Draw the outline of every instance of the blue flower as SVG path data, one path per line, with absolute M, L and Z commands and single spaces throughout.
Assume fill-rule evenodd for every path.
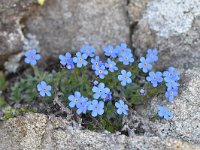
M 96 68 L 95 73 L 97 75 L 102 79 L 106 78 L 105 77 L 106 74 L 107 76 L 108 72 L 105 67 L 106 66 L 102 65 L 101 66 Z
M 169 66 L 168 71 L 164 71 L 163 75 L 164 77 L 165 82 L 168 82 L 172 80 L 177 81 L 180 79 L 179 74 L 179 73 L 175 68 L 171 67 L 170 68 Z
M 169 101 L 173 101 L 176 96 L 178 96 L 178 92 L 177 89 L 168 89 L 165 94 L 165 96 Z
M 60 62 L 61 64 L 69 69 L 74 69 L 74 67 L 73 58 L 72 58 L 70 53 L 68 52 L 64 55 L 59 55 Z
M 130 78 L 132 74 L 130 73 L 132 72 L 127 72 L 124 70 L 122 70 L 121 73 L 121 75 L 118 75 L 118 80 L 121 81 L 121 85 L 124 86 L 126 86 L 127 83 L 132 83 L 132 79 Z
M 80 50 L 80 52 L 84 53 L 83 54 L 87 55 L 87 57 L 94 57 L 95 50 L 96 49 L 88 45 L 84 45 Z
M 151 82 L 153 86 L 153 87 L 157 87 L 159 82 L 160 83 L 163 81 L 162 74 L 161 72 L 155 72 L 157 73 L 151 72 L 149 72 L 149 76 L 145 78 L 147 79 L 147 81 Z
M 122 54 L 119 58 L 120 63 L 121 62 L 125 65 L 130 65 L 128 64 L 134 62 L 134 59 L 132 54 L 130 53 L 126 54 Z
M 68 98 L 69 102 L 70 100 L 69 106 L 72 108 L 76 106 L 77 106 L 78 102 L 79 104 L 82 98 L 81 93 L 76 91 L 74 94 L 75 95 L 70 95 Z
M 25 52 L 25 58 L 26 56 L 25 61 L 25 62 L 32 65 L 32 66 L 36 65 L 37 61 L 41 58 L 41 55 L 36 53 L 36 50 L 34 49 L 30 50 Z
M 93 100 L 88 107 L 89 108 L 87 109 L 92 111 L 92 116 L 95 117 L 98 115 L 102 115 L 104 112 L 104 102 L 103 101 L 99 101 L 99 103 L 97 100 Z
M 117 49 L 115 49 L 118 55 L 118 57 L 125 55 L 133 54 L 131 53 L 131 49 L 127 48 L 127 45 L 124 43 L 122 43 L 115 48 Z
M 127 113 L 128 109 L 128 105 L 127 105 L 123 102 L 125 101 L 119 100 L 119 102 L 115 102 L 115 106 L 117 107 L 117 113 L 121 115 L 122 113 L 126 115 L 128 115 L 128 111 Z
M 106 56 L 110 56 L 112 58 L 116 58 L 117 56 L 117 52 L 113 47 L 112 45 L 108 45 L 108 46 L 104 48 L 104 52 Z
M 147 52 L 146 58 L 149 59 L 150 62 L 154 62 L 158 61 L 158 57 L 157 54 L 158 56 L 158 51 L 155 49 L 148 49 L 148 54 Z
M 158 115 L 166 120 L 170 119 L 168 118 L 170 117 L 174 114 L 173 113 L 169 111 L 167 107 L 163 106 L 158 106 Z
M 104 86 L 106 85 L 104 83 L 100 83 L 98 86 L 94 86 L 92 89 L 92 90 L 95 94 L 92 96 L 96 99 L 100 98 L 105 99 L 107 95 L 110 91 L 110 89 Z
M 140 63 L 138 65 L 139 68 L 143 70 L 144 73 L 146 73 L 150 70 L 152 69 L 152 65 L 150 64 L 149 59 L 146 59 L 143 57 L 140 58 Z
M 110 72 L 114 72 L 114 71 L 119 69 L 116 67 L 116 63 L 110 59 L 107 59 L 107 63 L 105 63 L 106 68 L 107 67 Z
M 98 81 L 96 79 L 93 83 L 94 86 L 98 85 Z
M 140 89 L 140 91 L 139 91 L 141 95 L 145 95 L 146 94 L 146 90 L 144 89 Z
M 178 90 L 179 83 L 176 82 L 178 81 L 171 80 L 167 82 L 166 85 L 168 90 L 169 90 L 173 89 Z
M 74 63 L 77 63 L 77 67 L 80 68 L 83 66 L 86 66 L 88 62 L 86 61 L 87 57 L 87 55 L 86 54 L 82 54 L 79 52 L 77 52 L 76 55 L 78 57 L 74 57 L 73 60 Z
M 108 101 L 112 99 L 112 93 L 111 92 L 107 94 L 106 97 L 105 99 L 104 97 L 104 101 Z
M 77 112 L 76 110 L 77 114 L 79 114 L 80 116 L 81 113 L 86 114 L 87 110 L 88 110 L 88 106 L 90 103 L 89 101 L 88 103 L 88 98 L 82 97 L 81 98 L 79 103 L 76 103 L 77 108 Z
M 37 90 L 39 91 L 40 95 L 44 97 L 45 95 L 50 96 L 51 96 L 50 90 L 51 92 L 51 86 L 46 84 L 46 82 L 44 81 L 40 81 L 42 82 L 37 85 Z
M 100 59 L 99 56 L 95 56 L 95 58 L 91 59 L 92 67 L 93 70 L 97 70 L 95 69 L 99 67 L 104 64 L 103 63 Z

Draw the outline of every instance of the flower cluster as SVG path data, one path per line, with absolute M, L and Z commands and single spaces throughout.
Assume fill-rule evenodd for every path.
M 75 109 L 77 114 L 85 114 L 90 113 L 94 117 L 99 115 L 103 115 L 107 108 L 108 103 L 113 105 L 115 114 L 120 114 L 128 115 L 128 105 L 124 102 L 130 103 L 124 98 L 125 94 L 122 96 L 116 92 L 120 92 L 124 93 L 125 89 L 131 91 L 127 85 L 134 86 L 132 82 L 137 82 L 135 76 L 137 77 L 142 74 L 146 73 L 144 82 L 142 81 L 142 87 L 137 88 L 140 96 L 148 94 L 148 89 L 145 88 L 145 85 L 150 85 L 151 88 L 156 88 L 160 86 L 166 85 L 166 91 L 165 96 L 169 101 L 173 101 L 178 94 L 179 80 L 180 79 L 179 74 L 175 68 L 169 67 L 167 71 L 161 72 L 152 70 L 153 66 L 158 60 L 158 51 L 155 49 L 148 49 L 146 57 L 141 57 L 136 69 L 137 73 L 133 71 L 134 69 L 132 64 L 135 61 L 131 49 L 127 47 L 126 43 L 121 43 L 115 47 L 111 45 L 109 45 L 103 48 L 104 54 L 106 57 L 106 59 L 99 56 L 95 54 L 95 48 L 87 44 L 86 44 L 74 55 L 68 52 L 63 55 L 59 55 L 60 64 L 72 72 L 76 71 L 76 79 L 81 79 L 78 77 L 88 72 L 81 73 L 77 70 L 84 67 L 89 72 L 95 74 L 91 78 L 92 87 L 89 90 L 88 97 L 82 96 L 87 94 L 85 94 L 82 88 L 76 87 L 76 89 L 71 90 L 69 95 L 67 92 L 68 100 L 68 104 L 70 108 Z M 33 66 L 37 64 L 37 61 L 41 58 L 40 54 L 37 54 L 35 49 L 25 52 L 25 62 Z M 42 97 L 47 96 L 51 96 L 52 87 L 45 82 L 46 81 L 41 81 L 37 86 L 37 90 Z M 166 120 L 167 120 L 172 116 L 172 112 L 169 111 L 167 107 L 163 106 L 158 106 L 158 115 Z M 114 87 L 116 86 L 120 86 L 120 89 L 110 89 L 109 87 Z M 132 97 L 134 92 L 130 92 L 129 97 Z M 88 82 L 83 82 L 80 80 L 76 81 L 85 84 Z M 111 86 L 110 81 L 112 81 L 116 83 Z M 109 75 L 113 78 L 110 80 Z M 113 79 L 116 77 L 118 80 Z M 74 94 L 70 93 L 73 92 Z
M 152 69 L 152 63 L 154 63 L 158 61 L 158 54 L 157 50 L 148 49 L 148 53 L 147 54 L 145 59 L 145 57 L 141 57 L 140 60 L 140 64 L 139 62 L 138 66 L 144 73 L 148 73 L 148 75 L 146 78 L 147 81 L 151 83 L 153 87 L 156 87 L 164 81 L 167 87 L 167 92 L 166 90 L 165 96 L 169 101 L 173 101 L 174 99 L 178 94 L 178 87 L 179 85 L 178 80 L 180 79 L 178 71 L 174 68 L 173 67 L 169 67 L 167 71 L 161 72 L 157 72 L 151 71 Z M 158 115 L 166 120 L 168 120 L 168 118 L 172 116 L 172 114 L 168 109 L 167 107 L 163 106 L 158 106 Z M 144 91 L 142 88 L 141 95 L 143 95 Z
M 176 96 L 178 96 L 178 90 L 179 82 L 178 84 L 179 78 L 180 80 L 179 74 L 175 68 L 171 67 L 169 67 L 168 70 L 163 73 L 164 79 L 165 83 L 166 81 L 167 90 L 165 94 L 165 96 L 169 101 L 173 101 Z
M 65 56 L 61 55 L 59 57 L 61 65 L 69 69 L 74 69 L 74 64 L 77 64 L 77 67 L 80 68 L 86 66 L 87 64 L 91 64 L 91 68 L 99 79 L 103 79 L 110 73 L 108 72 L 114 73 L 112 72 L 118 71 L 117 62 L 119 62 L 126 66 L 129 65 L 134 62 L 133 53 L 132 55 L 131 49 L 128 48 L 126 44 L 122 43 L 114 48 L 112 45 L 108 45 L 108 46 L 104 48 L 104 54 L 109 58 L 104 62 L 99 56 L 95 55 L 95 49 L 92 47 L 88 45 L 84 45 L 80 50 L 80 52 L 77 52 L 75 57 L 73 58 L 72 58 L 70 53 L 66 53 Z M 77 112 L 79 115 L 81 111 L 79 107 L 84 105 L 84 110 L 83 112 L 86 113 L 86 111 L 91 111 L 91 114 L 94 118 L 98 115 L 102 115 L 104 112 L 104 104 L 109 101 L 111 101 L 113 97 L 112 93 L 108 87 L 107 88 L 103 82 L 99 83 L 96 79 L 93 83 L 93 85 L 94 85 L 92 89 L 93 95 L 93 100 L 92 101 L 85 97 L 81 96 L 80 92 L 75 92 L 74 95 L 70 95 L 68 98 L 70 102 L 69 105 L 72 108 L 76 106 L 77 108 Z M 121 74 L 118 74 L 118 79 L 121 83 L 122 86 L 126 86 L 126 84 L 128 84 L 132 83 L 132 79 L 131 78 L 132 74 L 130 71 L 122 70 L 121 69 Z M 128 106 L 121 100 L 118 102 L 116 102 L 117 113 L 120 114 L 124 113 L 123 114 L 127 115 Z M 89 60 L 87 59 L 92 58 Z M 69 66 L 71 67 L 66 67 Z M 122 105 L 124 106 L 119 106 Z M 84 100 L 84 104 L 83 103 Z

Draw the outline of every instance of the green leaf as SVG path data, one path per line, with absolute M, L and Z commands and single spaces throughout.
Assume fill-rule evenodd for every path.
M 7 84 L 5 76 L 2 71 L 1 73 L 0 71 L 0 91 L 3 91 L 6 87 Z
M 3 97 L 0 97 L 0 108 L 2 108 L 6 106 L 7 104 Z

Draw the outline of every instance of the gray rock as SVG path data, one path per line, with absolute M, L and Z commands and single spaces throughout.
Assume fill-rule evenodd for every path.
M 21 44 L 21 39 L 22 41 L 24 37 L 22 31 L 22 26 L 20 23 L 24 16 L 29 14 L 27 13 L 30 12 L 30 9 L 33 4 L 34 0 L 1 0 L 0 11 L 0 55 L 16 52 L 22 47 Z
M 24 38 L 24 35 L 22 31 L 23 26 L 23 22 L 28 15 L 32 12 L 32 8 L 36 5 L 34 5 L 35 0 L 1 0 L 0 9 L 0 69 L 4 67 L 4 62 L 8 60 L 10 56 L 11 57 L 16 57 L 12 55 L 14 55 L 19 53 L 22 52 L 22 46 Z M 14 70 L 11 72 L 15 72 L 19 64 L 15 65 L 12 63 L 14 62 L 8 62 L 7 68 L 11 68 L 9 67 L 14 65 Z
M 2 138 L 0 146 L 0 149 L 14 150 L 15 149 L 29 149 L 46 150 L 44 149 L 53 150 L 60 150 L 65 149 L 72 150 L 76 149 L 77 150 L 81 149 L 92 150 L 96 149 L 107 150 L 117 150 L 131 149 L 150 150 L 148 149 L 157 150 L 161 150 L 184 149 L 197 149 L 198 147 L 194 145 L 189 144 L 180 140 L 169 138 L 162 140 L 158 137 L 154 136 L 150 137 L 144 136 L 140 136 L 128 137 L 124 135 L 120 135 L 107 133 L 98 133 L 86 130 L 73 129 L 70 125 L 70 123 L 64 119 L 53 117 L 48 117 L 44 115 L 40 114 L 28 114 L 28 115 L 15 118 L 11 119 L 4 124 L 0 128 L 0 135 Z
M 182 1 L 178 0 L 163 0 L 159 1 L 157 0 L 153 0 L 148 3 L 146 10 L 142 15 L 142 17 L 139 21 L 137 26 L 134 30 L 132 37 L 132 45 L 139 51 L 135 52 L 140 56 L 145 54 L 148 48 L 156 48 L 159 50 L 159 54 L 160 60 L 157 64 L 161 69 L 161 66 L 166 67 L 169 65 L 172 65 L 179 68 L 184 68 L 186 69 L 194 67 L 200 67 L 200 48 L 199 50 L 200 44 L 200 1 L 198 0 L 190 1 L 192 0 L 186 0 Z M 134 13 L 134 12 L 129 12 L 129 14 Z M 128 10 L 131 11 L 131 9 Z
M 43 7 L 39 8 L 36 12 L 29 17 L 26 24 L 26 28 L 28 32 L 36 35 L 40 43 L 41 48 L 43 55 L 49 55 L 62 53 L 68 51 L 75 51 L 79 50 L 84 43 L 88 43 L 95 47 L 99 51 L 107 44 L 117 44 L 121 42 L 125 42 L 130 43 L 130 39 L 128 18 L 126 10 L 126 1 L 118 0 L 93 0 L 89 1 L 79 0 L 48 0 Z
M 149 0 L 141 0 L 143 1 L 139 0 L 129 0 L 128 3 L 128 7 L 127 5 L 128 10 L 128 14 L 130 22 L 130 24 L 134 24 L 141 19 L 142 16 L 146 9 L 147 3 L 148 5 Z
M 136 111 L 144 117 L 142 118 L 149 118 L 153 116 L 153 115 L 157 113 L 157 105 L 165 105 L 169 107 L 170 111 L 174 112 L 173 113 L 173 117 L 168 121 L 156 121 L 155 123 L 151 122 L 149 122 L 149 126 L 156 135 L 160 137 L 165 138 L 170 136 L 171 137 L 182 139 L 191 143 L 200 144 L 200 105 L 199 101 L 200 99 L 200 69 L 191 69 L 193 70 L 188 70 L 183 73 L 182 77 L 182 81 L 179 93 L 181 94 L 176 98 L 175 99 L 173 103 L 167 102 L 163 95 L 163 98 L 162 96 L 156 97 L 150 101 L 144 106 L 139 107 Z

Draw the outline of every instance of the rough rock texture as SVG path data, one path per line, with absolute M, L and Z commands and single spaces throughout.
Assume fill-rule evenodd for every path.
M 1 0 L 0 7 L 0 67 L 3 63 L 11 54 L 15 53 L 19 53 L 22 46 L 22 41 L 24 38 L 24 36 L 22 32 L 22 27 L 20 23 L 21 19 L 25 16 L 27 15 L 33 5 L 35 0 Z
M 100 51 L 103 46 L 107 44 L 116 44 L 120 42 L 125 42 L 130 43 L 130 39 L 128 19 L 126 8 L 126 1 L 118 0 L 92 0 L 88 1 L 82 0 L 48 0 L 43 7 L 39 8 L 36 12 L 29 17 L 26 24 L 27 32 L 30 33 L 36 34 L 41 44 L 41 49 L 44 54 L 56 54 L 65 52 L 67 49 L 68 51 L 75 50 L 79 50 L 81 46 L 85 43 L 89 43 Z
M 142 16 L 146 9 L 147 3 L 148 5 L 149 0 L 141 0 L 143 1 L 139 0 L 129 0 L 128 3 L 128 7 L 127 5 L 128 10 L 128 14 L 130 22 L 130 24 L 134 24 L 141 19 Z
M 182 78 L 181 88 L 180 91 L 180 95 L 175 99 L 173 103 L 167 102 L 165 98 L 163 97 L 159 97 L 155 98 L 148 103 L 144 106 L 140 107 L 137 111 L 145 118 L 146 117 L 148 118 L 153 116 L 157 111 L 157 105 L 167 105 L 169 108 L 173 113 L 173 118 L 168 122 L 163 121 L 163 123 L 159 122 L 158 121 L 152 124 L 150 124 L 152 130 L 160 137 L 166 137 L 170 136 L 178 138 L 188 142 L 193 143 L 200 144 L 200 101 L 199 103 L 200 97 L 200 69 L 198 68 L 199 69 L 195 69 L 184 71 Z
M 161 66 L 165 67 L 169 65 L 172 65 L 179 68 L 186 68 L 184 69 L 195 67 L 200 67 L 200 39 L 200 0 L 183 0 L 185 1 L 179 0 L 151 0 L 148 4 L 146 9 L 142 15 L 142 17 L 139 21 L 138 24 L 134 30 L 134 34 L 132 36 L 132 42 L 133 46 L 138 50 L 137 53 L 139 55 L 146 53 L 147 48 L 157 48 L 159 51 L 160 60 L 157 66 Z M 134 11 L 129 10 L 129 14 L 134 14 Z
M 181 149 L 179 150 L 197 149 L 197 147 L 193 145 L 190 145 L 180 140 L 169 138 L 162 140 L 159 137 L 153 136 L 152 137 L 142 136 L 126 137 L 125 135 L 121 135 L 105 133 L 98 133 L 86 130 L 73 129 L 66 120 L 59 118 L 52 117 L 48 118 L 47 116 L 39 114 L 29 114 L 24 117 L 20 117 L 11 119 L 4 124 L 0 129 L 0 136 L 2 137 L 0 147 L 0 149 L 14 150 L 19 149 L 30 149 L 55 150 L 59 149 L 60 150 L 64 149 L 73 150 L 85 149 L 90 150 L 98 149 L 105 150 L 121 150 L 125 149 L 156 150 L 170 150 Z

